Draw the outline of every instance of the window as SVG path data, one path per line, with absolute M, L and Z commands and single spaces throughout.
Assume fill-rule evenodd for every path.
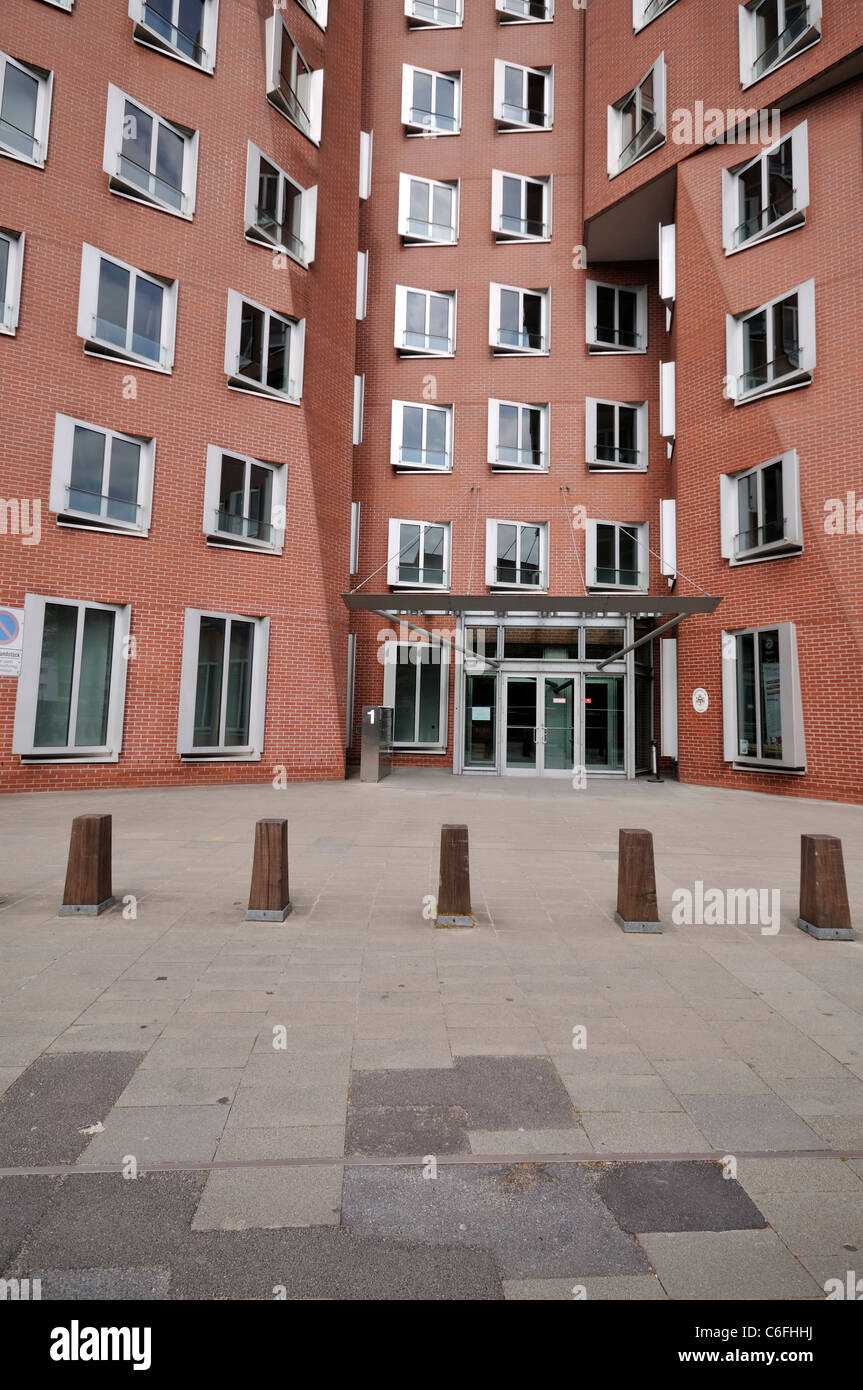
M 727 318 L 727 349 L 728 393 L 738 405 L 770 394 L 810 384 L 816 362 L 815 339 L 814 282 L 810 280 L 792 292 L 752 311 Z
M 452 356 L 455 350 L 455 329 L 456 297 L 454 292 L 434 292 L 396 286 L 395 346 L 402 355 L 436 356 Z
M 399 180 L 399 199 L 398 230 L 405 243 L 454 244 L 458 238 L 459 180 L 442 182 L 400 173 Z
M 649 554 L 647 542 L 648 524 L 625 524 L 588 520 L 586 524 L 586 566 L 588 587 L 602 589 L 647 590 L 649 586 Z
M 405 0 L 405 12 L 410 28 L 445 28 L 460 27 L 462 23 L 462 0 Z
M 534 68 L 521 67 L 496 58 L 494 73 L 494 117 L 501 129 L 550 129 L 553 121 L 553 71 L 552 67 Z
M 461 72 L 439 72 L 403 65 L 402 102 L 402 121 L 410 134 L 434 133 L 439 134 L 458 134 L 460 129 L 461 111 Z
M 322 30 L 326 29 L 328 14 L 328 0 L 297 0 L 302 7 Z
M 78 317 L 78 336 L 84 340 L 85 352 L 95 355 L 133 361 L 149 369 L 170 372 L 173 362 L 176 304 L 176 282 L 156 277 L 136 269 L 85 244 L 83 248 Z
M 218 0 L 129 0 L 129 14 L 133 21 L 133 36 L 137 42 L 160 51 L 170 57 L 212 73 L 215 63 L 218 16 Z
M 388 581 L 391 585 L 428 588 L 445 588 L 449 582 L 449 524 L 390 519 L 388 541 Z
M 806 758 L 795 625 L 791 622 L 722 634 L 723 731 L 725 760 L 745 766 L 760 766 L 766 769 L 805 771 Z
M 511 471 L 546 471 L 549 465 L 549 404 L 530 404 L 490 399 L 488 421 L 488 460 L 493 468 Z
M 645 352 L 647 345 L 647 286 L 635 288 L 614 286 L 588 280 L 586 290 L 586 341 L 591 352 Z
M 492 174 L 492 228 L 498 241 L 522 241 L 549 240 L 551 233 L 551 177 L 540 178 L 509 174 L 494 170 Z
M 11 335 L 15 333 L 18 325 L 21 291 L 21 285 L 25 234 L 0 227 L 0 332 Z
M 74 0 L 44 0 L 44 2 L 53 6 L 53 7 L 62 9 L 66 11 L 71 11 Z
M 491 587 L 546 589 L 548 583 L 547 548 L 547 528 L 545 524 L 516 522 L 488 519 L 486 525 L 486 584 Z
M 636 87 L 608 109 L 608 175 L 612 178 L 665 142 L 666 136 L 666 71 L 664 55 L 660 56 Z
M 393 741 L 396 748 L 419 748 L 425 751 L 446 751 L 446 729 L 449 650 L 439 643 L 418 640 L 406 642 L 389 641 L 385 644 L 384 661 L 383 704 L 393 710 Z
M 188 218 L 192 216 L 195 204 L 198 133 L 168 122 L 109 84 L 103 164 L 111 190 L 127 197 Z
M 490 305 L 489 340 L 497 355 L 522 354 L 548 354 L 549 348 L 550 290 L 523 289 L 493 284 L 490 287 Z
M 620 402 L 589 398 L 586 401 L 586 461 L 591 471 L 620 472 L 646 471 L 648 463 L 648 406 L 646 402 Z
M 266 462 L 215 446 L 208 446 L 205 483 L 203 531 L 209 543 L 281 553 L 284 539 L 287 471 L 284 466 Z
M 19 61 L 0 51 L 0 154 L 44 168 L 47 153 L 53 74 L 40 68 Z
M 723 243 L 727 254 L 803 225 L 809 201 L 808 145 L 807 123 L 803 122 L 774 146 L 746 162 L 723 171 Z
M 453 409 L 451 405 L 441 406 L 392 401 L 391 462 L 394 468 L 415 471 L 452 471 L 452 443 Z
M 739 6 L 739 27 L 740 82 L 745 87 L 751 85 L 819 40 L 821 36 L 821 0 L 755 0 L 751 4 Z
M 500 24 L 511 23 L 515 24 L 524 23 L 549 22 L 553 19 L 554 7 L 553 0 L 494 0 Z
M 267 85 L 267 99 L 293 124 L 315 144 L 320 144 L 321 132 L 323 81 L 323 69 L 312 70 L 304 58 L 286 26 L 280 12 L 276 10 L 266 21 Z
M 722 554 L 734 565 L 798 553 L 803 550 L 798 455 L 792 450 L 755 467 L 720 476 L 720 492 L 722 535 Z
M 294 402 L 300 400 L 302 389 L 305 321 L 284 317 L 249 300 L 229 289 L 225 359 L 225 369 L 231 388 L 278 397 Z
M 21 671 L 18 681 L 12 751 L 29 760 L 52 761 L 117 761 L 121 749 L 130 617 L 129 606 L 26 595 L 24 610 L 24 640 Z
M 675 0 L 633 0 L 633 29 L 637 31 L 645 27 L 677 1 Z
M 178 753 L 185 758 L 257 761 L 262 755 L 264 731 L 269 629 L 269 619 L 187 609 L 185 619 L 178 732 Z
M 115 532 L 147 535 L 150 522 L 155 446 L 153 439 L 118 432 L 58 414 L 56 418 L 49 506 L 61 523 Z
M 253 144 L 248 142 L 244 227 L 246 239 L 289 255 L 303 265 L 308 265 L 314 260 L 317 205 L 317 186 L 305 190 Z

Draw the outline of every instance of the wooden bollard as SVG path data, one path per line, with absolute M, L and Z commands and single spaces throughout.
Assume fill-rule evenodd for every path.
M 641 829 L 619 829 L 618 889 L 616 921 L 626 933 L 662 933 L 662 928 L 658 909 L 655 878 L 652 832 Z
M 58 915 L 99 915 L 117 902 L 112 892 L 112 816 L 108 814 L 87 814 L 73 818 L 63 899 Z
M 836 940 L 854 940 L 856 935 L 852 926 L 845 874 L 841 838 L 829 835 L 805 835 L 801 835 L 801 867 L 798 927 L 817 939 Z
M 289 890 L 288 853 L 288 821 L 283 819 L 263 819 L 256 822 L 252 878 L 246 921 L 284 921 L 292 909 Z
M 469 860 L 468 829 L 467 825 L 443 825 L 441 829 L 439 887 L 435 923 L 435 927 L 475 927 L 475 919 L 471 907 Z

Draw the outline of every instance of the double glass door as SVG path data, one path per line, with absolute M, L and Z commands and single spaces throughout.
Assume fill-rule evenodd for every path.
M 567 675 L 544 674 L 540 675 L 506 675 L 503 727 L 502 770 L 508 774 L 572 776 L 576 763 L 576 684 L 580 677 Z

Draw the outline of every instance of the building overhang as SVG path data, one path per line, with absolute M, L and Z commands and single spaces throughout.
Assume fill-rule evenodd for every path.
M 721 601 L 719 596 L 686 597 L 624 593 L 619 594 L 563 595 L 516 593 L 484 593 L 472 595 L 437 594 L 426 591 L 373 594 L 356 592 L 342 596 L 347 609 L 396 616 L 400 613 L 434 615 L 529 613 L 539 616 L 562 616 L 600 617 L 611 615 L 644 617 L 689 616 L 712 613 Z

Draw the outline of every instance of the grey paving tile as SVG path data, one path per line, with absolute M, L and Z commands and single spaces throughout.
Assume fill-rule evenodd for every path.
M 227 1114 L 227 1107 L 219 1105 L 172 1105 L 161 1106 L 116 1106 L 106 1118 L 104 1132 L 93 1137 L 78 1162 L 101 1164 L 121 1163 L 128 1154 L 134 1156 L 140 1165 L 162 1161 L 207 1161 L 213 1157 Z
M 88 1144 L 88 1138 L 81 1130 L 104 1119 L 141 1062 L 141 1053 L 106 1053 L 89 1053 L 45 1056 L 24 1072 L 0 1100 L 0 1166 L 33 1166 L 73 1162 Z
M 428 1039 L 421 1035 L 394 1039 L 359 1039 L 355 1041 L 352 1053 L 352 1066 L 355 1072 L 364 1070 L 376 1072 L 381 1070 L 443 1068 L 452 1066 L 452 1058 L 449 1045 L 445 1038 L 441 1040 Z
M 243 1076 L 242 1069 L 224 1070 L 213 1068 L 186 1069 L 170 1067 L 162 1068 L 139 1069 L 116 1102 L 117 1106 L 168 1106 L 229 1105 Z
M 180 1068 L 184 1069 L 207 1068 L 230 1070 L 243 1068 L 252 1050 L 252 1038 L 247 1032 L 237 1036 L 220 1037 L 211 1035 L 178 1037 L 159 1040 L 148 1053 L 141 1066 L 150 1069 Z
M 681 1102 L 658 1076 L 644 1076 L 628 1074 L 616 1074 L 612 1072 L 601 1078 L 588 1079 L 571 1075 L 564 1076 L 564 1083 L 577 1111 L 585 1110 L 595 1112 L 669 1112 L 682 1110 Z
M 736 1150 L 795 1149 L 812 1150 L 829 1146 L 787 1106 L 777 1096 L 766 1095 L 718 1096 L 685 1096 L 682 1101 L 686 1110 L 713 1147 L 732 1153 Z
M 328 1165 L 311 1166 L 255 1167 L 219 1170 L 210 1174 L 192 1223 L 193 1231 L 262 1228 L 337 1226 L 340 1220 L 342 1168 Z
M 787 1300 L 817 1298 L 823 1294 L 817 1283 L 787 1249 L 774 1231 L 767 1229 L 717 1232 L 641 1233 L 639 1240 L 660 1281 L 673 1300 Z
M 569 1279 L 503 1280 L 504 1297 L 509 1301 L 624 1301 L 667 1300 L 667 1295 L 655 1275 L 645 1275 L 594 1277 L 581 1276 L 576 1273 Z
M 843 1258 L 846 1250 L 849 1258 L 863 1250 L 863 1193 L 832 1193 L 821 1191 L 816 1193 L 768 1193 L 759 1195 L 758 1203 L 770 1224 L 796 1256 Z
M 347 1082 L 318 1081 L 311 1072 L 304 1079 L 241 1087 L 236 1096 L 231 1109 L 232 1124 L 251 1128 L 272 1126 L 339 1125 L 344 1123 L 347 1106 Z
M 732 1095 L 765 1094 L 769 1086 L 745 1062 L 736 1058 L 717 1058 L 694 1061 L 683 1060 L 677 1061 L 657 1060 L 655 1064 L 657 1072 L 676 1095 Z
M 737 1167 L 737 1179 L 757 1202 L 760 1193 L 791 1193 L 844 1192 L 863 1193 L 863 1164 L 860 1173 L 855 1171 L 855 1165 L 837 1158 L 811 1158 L 739 1159 Z
M 458 1058 L 452 1069 L 404 1072 L 367 1072 L 354 1074 L 351 1090 L 351 1107 L 418 1105 L 458 1105 L 465 1109 L 472 1129 L 548 1128 L 575 1127 L 576 1121 L 569 1098 L 554 1068 L 546 1058 Z
M 546 1155 L 579 1153 L 583 1154 L 592 1152 L 592 1146 L 584 1130 L 578 1126 L 572 1129 L 480 1131 L 471 1129 L 468 1136 L 471 1152 L 478 1155 L 486 1154 L 494 1156 L 536 1154 Z
M 689 1116 L 681 1112 L 644 1112 L 640 1113 L 580 1112 L 580 1119 L 591 1142 L 599 1153 L 669 1153 L 680 1154 L 703 1153 L 712 1147 Z
M 274 1126 L 251 1128 L 230 1124 L 230 1117 L 220 1139 L 216 1156 L 218 1160 L 247 1160 L 294 1158 L 341 1158 L 345 1151 L 345 1126 Z

